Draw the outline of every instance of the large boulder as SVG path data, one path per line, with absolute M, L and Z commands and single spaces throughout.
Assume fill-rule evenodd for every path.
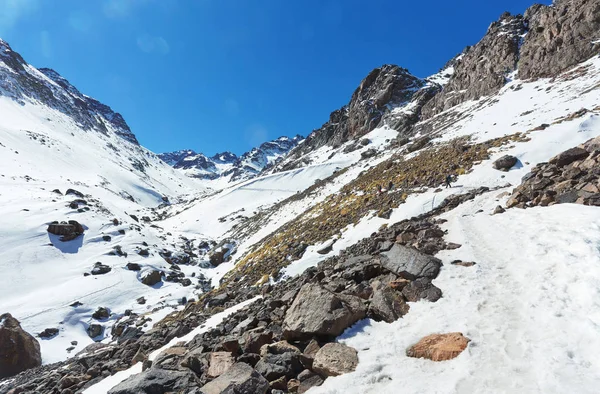
M 0 378 L 9 377 L 28 369 L 36 367 L 41 365 L 41 356 L 39 343 L 33 336 L 23 330 L 19 322 L 13 317 L 8 312 L 0 316 Z
M 300 290 L 286 314 L 283 324 L 283 334 L 286 339 L 304 339 L 314 336 L 318 336 L 326 338 L 334 338 L 338 336 L 347 328 L 366 316 L 366 308 L 362 300 L 358 297 L 335 294 L 327 290 L 318 284 L 305 284 Z
M 419 278 L 416 280 L 411 282 L 402 289 L 402 293 L 407 301 L 415 302 L 423 299 L 427 300 L 431 302 L 435 302 L 442 297 L 442 292 L 439 288 L 432 284 L 430 279 L 426 278 Z
M 199 391 L 204 394 L 232 394 L 236 393 L 245 394 L 265 394 L 269 388 L 269 384 L 267 380 L 247 364 L 238 362 L 217 378 L 203 386 Z
M 406 279 L 413 280 L 422 277 L 433 279 L 438 275 L 442 264 L 441 260 L 423 253 L 413 248 L 399 244 L 394 244 L 394 246 L 387 252 L 381 254 L 381 265 L 385 268 L 393 273 Z
M 150 394 L 183 393 L 192 391 L 196 384 L 194 375 L 190 372 L 180 372 L 155 368 L 150 368 L 143 372 L 132 376 L 119 384 L 107 392 L 110 394 L 124 394 L 143 393 Z
M 554 164 L 558 167 L 562 167 L 572 163 L 576 161 L 585 159 L 589 154 L 585 149 L 579 147 L 575 147 L 562 152 L 550 159 L 549 163 Z
M 435 361 L 443 361 L 452 359 L 458 356 L 467 346 L 470 340 L 458 331 L 453 333 L 441 334 L 434 334 L 424 337 L 417 343 L 409 348 L 406 353 L 408 357 L 425 358 Z
M 394 290 L 394 288 L 378 281 L 373 284 L 373 294 L 369 308 L 369 317 L 370 317 L 377 321 L 384 321 L 390 323 L 407 314 L 410 308 L 404 299 L 401 292 Z
M 340 343 L 328 343 L 321 348 L 317 353 L 314 360 L 312 369 L 323 376 L 335 376 L 354 371 L 358 363 L 357 351 L 353 348 Z
M 517 164 L 518 160 L 516 157 L 509 155 L 505 155 L 498 159 L 492 164 L 493 168 L 502 171 L 507 171 L 511 168 L 516 164 Z
M 152 286 L 162 281 L 162 275 L 160 271 L 156 270 L 152 270 L 147 272 L 143 274 L 141 280 L 143 284 L 150 286 Z

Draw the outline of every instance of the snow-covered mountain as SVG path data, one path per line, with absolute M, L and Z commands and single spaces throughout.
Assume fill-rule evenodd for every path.
M 243 160 L 228 153 L 209 158 L 188 150 L 158 157 L 122 135 L 123 127 L 110 121 L 115 117 L 89 103 L 81 110 L 76 89 L 28 66 L 11 67 L 15 54 L 0 69 L 1 86 L 12 86 L 0 100 L 0 267 L 4 280 L 0 290 L 0 307 L 21 322 L 22 330 L 7 315 L 0 315 L 0 340 L 10 334 L 31 345 L 18 353 L 36 359 L 35 343 L 25 333 L 40 334 L 41 366 L 0 381 L 0 392 L 73 392 L 122 394 L 135 392 L 370 393 L 418 393 L 597 392 L 598 382 L 600 245 L 600 6 L 591 0 L 557 0 L 550 6 L 534 5 L 522 15 L 503 14 L 480 39 L 430 77 L 418 78 L 399 66 L 385 65 L 372 71 L 353 93 L 349 102 L 275 164 L 268 166 L 269 147 L 245 157 L 253 175 L 215 190 L 169 166 L 191 158 L 218 170 Z M 48 232 L 66 228 L 52 221 L 77 220 L 85 234 L 69 240 Z M 51 84 L 53 99 L 37 93 L 37 84 Z M 18 341 L 0 341 L 0 353 L 8 346 Z
M 277 164 L 290 151 L 303 141 L 303 137 L 298 135 L 292 138 L 283 136 L 271 141 L 266 142 L 238 157 L 230 152 L 219 153 L 209 158 L 201 153 L 197 153 L 192 150 L 183 150 L 161 154 L 158 156 L 168 164 L 181 171 L 188 176 L 201 179 L 210 180 L 221 178 L 228 182 L 237 182 L 250 179 Z

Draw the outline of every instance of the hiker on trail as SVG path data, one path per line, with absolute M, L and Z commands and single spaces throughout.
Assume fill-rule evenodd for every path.
M 381 194 L 382 190 L 382 186 L 381 185 L 377 185 L 376 188 L 376 194 Z
M 393 189 L 394 185 L 392 181 L 390 181 L 388 185 L 388 191 L 394 190 Z
M 452 175 L 448 174 L 450 175 L 447 175 L 445 182 L 446 188 L 450 188 L 451 187 L 451 183 L 453 180 Z

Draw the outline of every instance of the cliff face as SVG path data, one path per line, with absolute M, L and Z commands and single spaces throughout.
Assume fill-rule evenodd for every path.
M 529 31 L 520 52 L 519 71 L 519 77 L 523 79 L 546 77 L 551 77 L 595 55 L 600 53 L 600 3 L 596 0 L 557 0 L 551 7 L 537 4 L 526 10 L 525 17 L 528 23 Z

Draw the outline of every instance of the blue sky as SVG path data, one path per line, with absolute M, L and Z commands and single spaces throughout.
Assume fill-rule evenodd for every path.
M 371 69 L 386 63 L 399 64 L 421 78 L 432 74 L 467 45 L 476 43 L 502 12 L 523 13 L 533 0 L 452 0 L 407 1 L 359 0 L 84 0 L 0 0 L 0 36 L 35 67 L 50 67 L 59 72 L 81 91 L 100 100 L 122 114 L 143 145 L 156 152 L 190 148 L 209 154 L 229 150 L 239 154 L 262 142 L 283 135 L 307 134 L 327 121 L 330 112 L 347 103 L 354 90 Z

